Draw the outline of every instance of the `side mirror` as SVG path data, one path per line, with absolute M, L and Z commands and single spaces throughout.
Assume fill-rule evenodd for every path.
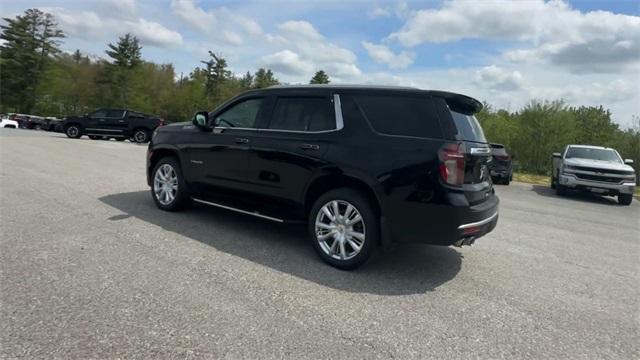
M 625 159 L 624 162 L 625 164 L 630 165 L 634 164 L 634 161 L 631 159 Z
M 556 153 L 558 152 L 552 154 L 553 159 L 554 158 L 561 158 L 561 153 Z
M 195 112 L 192 122 L 195 126 L 197 126 L 201 128 L 205 128 L 207 126 L 208 122 L 208 112 L 204 111 Z

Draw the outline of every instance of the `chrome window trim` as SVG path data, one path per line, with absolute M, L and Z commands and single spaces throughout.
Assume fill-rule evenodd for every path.
M 216 130 L 218 129 L 225 130 L 232 130 L 255 131 L 273 132 L 282 133 L 289 133 L 312 134 L 318 134 L 336 132 L 342 130 L 344 126 L 344 122 L 343 118 L 341 105 L 340 98 L 339 94 L 334 94 L 333 98 L 335 117 L 336 128 L 334 129 L 315 131 L 286 130 L 273 129 L 263 128 L 250 128 L 228 127 L 219 126 L 212 129 Z

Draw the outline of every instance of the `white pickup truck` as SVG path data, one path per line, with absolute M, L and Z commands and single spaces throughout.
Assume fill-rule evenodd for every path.
M 630 166 L 634 160 L 628 159 L 623 160 L 616 150 L 604 147 L 580 145 L 568 145 L 562 153 L 554 153 L 551 185 L 559 195 L 564 195 L 570 190 L 581 190 L 606 195 L 617 196 L 620 204 L 627 205 L 631 204 L 636 184 L 636 175 L 634 169 Z

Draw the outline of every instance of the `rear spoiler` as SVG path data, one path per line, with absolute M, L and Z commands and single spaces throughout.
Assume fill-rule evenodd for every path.
M 447 92 L 439 91 L 429 91 L 430 94 L 434 96 L 443 98 L 451 109 L 462 113 L 471 115 L 481 111 L 484 105 L 479 101 L 475 99 L 465 95 Z

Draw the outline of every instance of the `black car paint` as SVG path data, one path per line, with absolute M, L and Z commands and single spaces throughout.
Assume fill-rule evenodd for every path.
M 87 135 L 120 138 L 131 138 L 137 129 L 144 129 L 150 134 L 158 127 L 162 125 L 163 121 L 158 117 L 125 109 L 101 108 L 90 114 L 86 114 L 81 116 L 66 116 L 60 123 L 56 125 L 58 129 L 64 132 L 66 128 L 72 125 L 79 125 L 83 135 Z M 113 110 L 123 111 L 122 117 L 106 117 L 108 116 L 94 117 L 90 115 L 102 110 L 108 111 Z M 131 115 L 136 113 L 136 116 Z
M 262 96 L 266 98 L 257 124 L 257 128 L 265 128 L 276 96 L 340 95 L 344 125 L 342 129 L 314 133 L 232 128 L 207 130 L 188 123 L 171 124 L 157 130 L 149 145 L 147 179 L 151 186 L 151 171 L 159 158 L 166 155 L 176 156 L 180 162 L 192 195 L 201 199 L 216 199 L 222 195 L 235 206 L 250 209 L 259 208 L 261 213 L 291 221 L 305 221 L 315 189 L 321 188 L 327 183 L 350 184 L 370 194 L 381 217 L 384 242 L 415 242 L 450 245 L 464 237 L 458 226 L 484 220 L 497 213 L 499 201 L 487 176 L 459 187 L 449 186 L 440 181 L 438 151 L 446 142 L 463 142 L 456 139 L 455 130 L 445 123 L 442 127 L 448 140 L 377 134 L 359 110 L 351 95 L 362 92 L 389 94 L 417 93 L 444 102 L 460 96 L 462 106 L 473 107 L 472 99 L 449 93 L 429 91 L 386 89 L 359 89 L 326 87 L 319 89 L 295 88 L 269 89 L 245 93 L 227 102 L 210 114 L 212 118 L 234 104 L 249 97 Z M 468 166 L 481 175 L 479 168 L 486 167 L 489 157 L 478 158 L 474 155 L 467 155 Z M 474 235 L 478 237 L 490 232 L 497 223 L 497 216 Z M 489 149 L 487 144 L 464 142 L 468 149 L 476 147 Z M 439 121 L 445 122 L 450 114 L 443 108 L 442 113 L 438 114 Z M 249 142 L 238 142 L 244 138 Z

